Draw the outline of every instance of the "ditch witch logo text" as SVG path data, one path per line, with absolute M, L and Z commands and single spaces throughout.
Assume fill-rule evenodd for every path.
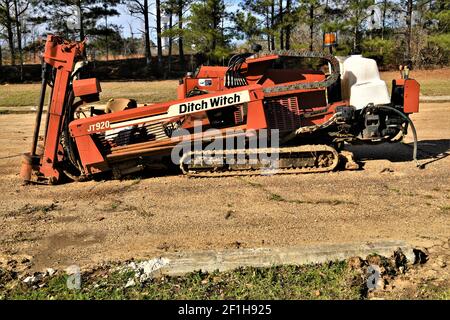
M 238 92 L 225 95 L 192 101 L 174 105 L 170 106 L 169 114 L 177 113 L 179 115 L 187 114 L 205 110 L 205 111 L 209 110 L 238 104 L 248 102 L 250 101 L 249 92 L 247 91 Z
M 167 113 L 158 115 L 150 116 L 145 118 L 135 119 L 127 121 L 122 121 L 114 123 L 99 122 L 94 125 L 94 130 L 103 128 L 112 129 L 144 123 L 146 121 L 155 121 L 167 118 L 199 112 L 211 110 L 248 102 L 250 101 L 250 96 L 249 91 L 240 91 L 208 98 L 200 99 L 171 105 L 169 108 Z

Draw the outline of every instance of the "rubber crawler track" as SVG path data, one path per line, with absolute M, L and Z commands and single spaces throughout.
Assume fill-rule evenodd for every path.
M 196 151 L 187 153 L 181 158 L 180 167 L 183 173 L 190 177 L 218 177 L 237 176 L 260 175 L 285 174 L 296 174 L 326 172 L 333 171 L 337 166 L 339 162 L 339 153 L 333 148 L 326 145 L 302 145 L 304 146 L 277 148 L 245 149 L 227 150 L 201 151 Z M 289 162 L 289 158 L 280 157 L 283 155 L 298 154 L 304 154 L 315 166 L 310 166 L 294 167 L 296 162 L 293 162 L 291 167 L 275 168 L 274 169 L 266 167 L 255 169 L 233 169 L 233 165 L 229 165 L 224 171 L 223 169 L 226 165 L 225 161 L 227 156 L 235 156 L 242 154 L 246 157 L 251 155 L 268 154 L 278 154 L 280 158 L 284 158 L 284 163 Z M 205 165 L 199 168 L 192 168 L 188 159 L 192 159 Z M 225 163 L 225 165 L 204 164 L 213 159 L 218 163 Z M 319 161 L 320 155 L 327 154 L 326 161 Z M 296 158 L 291 158 L 295 161 Z

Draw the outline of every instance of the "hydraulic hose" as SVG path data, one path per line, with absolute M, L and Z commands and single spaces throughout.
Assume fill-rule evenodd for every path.
M 419 163 L 417 159 L 417 155 L 418 145 L 417 135 L 415 127 L 411 119 L 402 112 L 390 106 L 382 105 L 374 105 L 373 108 L 384 109 L 392 111 L 396 113 L 406 120 L 410 126 L 412 131 L 414 141 L 413 148 L 413 159 L 415 162 L 417 167 L 421 169 L 423 168 L 423 165 Z

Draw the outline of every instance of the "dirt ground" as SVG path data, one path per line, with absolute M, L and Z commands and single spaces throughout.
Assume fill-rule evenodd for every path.
M 36 271 L 49 267 L 61 268 L 73 264 L 84 266 L 110 261 L 147 258 L 169 251 L 216 248 L 286 246 L 308 244 L 366 242 L 388 239 L 404 240 L 416 245 L 429 247 L 450 239 L 450 157 L 446 157 L 450 151 L 450 103 L 421 104 L 421 112 L 413 116 L 419 136 L 420 161 L 427 164 L 424 170 L 417 169 L 411 159 L 411 145 L 401 144 L 351 148 L 364 165 L 360 171 L 344 171 L 321 174 L 194 179 L 181 176 L 154 177 L 130 180 L 75 183 L 56 186 L 23 186 L 18 175 L 21 159 L 16 155 L 29 149 L 34 119 L 34 114 L 0 114 L 0 261 L 6 262 L 13 258 L 19 262 L 31 260 Z M 405 142 L 412 142 L 410 135 Z

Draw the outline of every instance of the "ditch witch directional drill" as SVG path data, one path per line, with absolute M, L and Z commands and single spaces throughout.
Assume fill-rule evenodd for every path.
M 258 159 L 261 154 L 276 155 L 276 173 L 303 173 L 333 171 L 341 163 L 344 169 L 358 169 L 349 151 L 343 151 L 344 144 L 369 144 L 401 141 L 410 125 L 414 135 L 414 159 L 416 159 L 417 143 L 415 129 L 408 115 L 419 110 L 419 84 L 403 71 L 401 79 L 392 80 L 392 92 L 389 97 L 386 84 L 380 79 L 376 61 L 357 55 L 339 59 L 331 55 L 318 52 L 275 51 L 237 54 L 231 58 L 227 66 L 200 66 L 194 74 L 189 74 L 180 81 L 177 100 L 149 105 L 139 105 L 132 99 L 111 99 L 104 109 L 88 105 L 99 100 L 101 89 L 98 79 L 85 76 L 92 71 L 84 56 L 84 42 L 69 42 L 51 34 L 47 40 L 44 56 L 41 97 L 38 107 L 31 151 L 24 156 L 21 175 L 25 181 L 54 184 L 68 179 L 80 181 L 102 174 L 117 178 L 148 168 L 179 167 L 182 173 L 192 176 L 217 176 L 257 174 L 268 168 L 266 161 L 228 161 L 232 159 Z M 239 147 L 210 150 L 204 146 L 218 138 L 217 133 L 243 141 Z M 172 156 L 175 147 L 188 139 L 204 148 L 184 151 L 175 165 Z M 45 137 L 39 138 L 46 87 L 52 88 L 45 126 Z M 265 131 L 271 146 L 276 138 L 277 147 L 250 144 L 251 137 Z

